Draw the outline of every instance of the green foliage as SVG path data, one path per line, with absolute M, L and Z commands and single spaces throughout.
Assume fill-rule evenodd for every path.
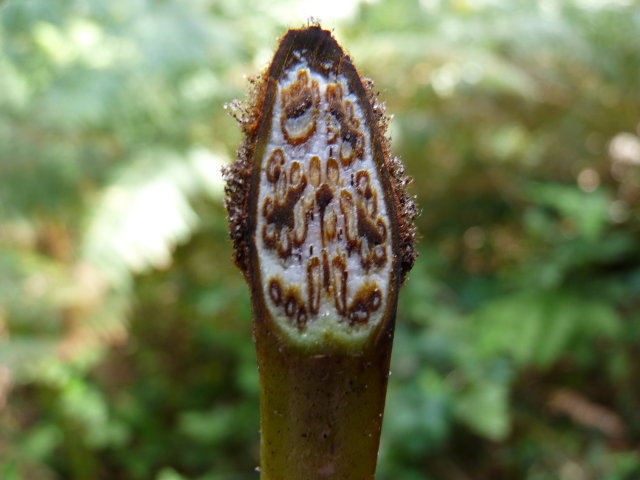
M 372 77 L 394 117 L 390 128 L 395 150 L 404 160 L 420 205 L 421 256 L 401 295 L 380 460 L 380 479 L 631 479 L 640 476 L 636 447 L 640 433 L 640 374 L 636 360 L 640 335 L 640 177 L 639 4 L 633 0 L 507 1 L 350 0 L 313 2 L 315 9 L 291 0 L 273 2 L 196 0 L 32 1 L 9 0 L 0 6 L 0 408 L 0 478 L 11 480 L 90 479 L 218 480 L 258 478 L 258 392 L 247 287 L 231 262 L 219 168 L 233 157 L 240 133 L 222 105 L 244 94 L 245 78 L 263 68 L 284 29 L 318 15 L 336 34 L 364 75 Z

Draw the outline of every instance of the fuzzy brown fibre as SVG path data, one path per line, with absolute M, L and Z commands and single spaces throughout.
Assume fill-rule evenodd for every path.
M 236 120 L 243 131 L 244 139 L 237 151 L 237 159 L 229 165 L 224 167 L 222 172 L 226 183 L 225 188 L 225 206 L 227 210 L 230 227 L 230 235 L 233 245 L 234 262 L 245 275 L 248 270 L 250 233 L 249 228 L 249 198 L 254 153 L 260 118 L 265 96 L 266 84 L 265 80 L 266 76 L 266 71 L 265 74 L 250 79 L 251 87 L 245 101 L 241 102 L 237 100 L 230 104 L 230 113 Z

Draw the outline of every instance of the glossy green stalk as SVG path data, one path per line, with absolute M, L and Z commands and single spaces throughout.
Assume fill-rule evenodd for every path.
M 256 342 L 261 383 L 261 467 L 263 480 L 314 479 L 359 480 L 372 479 L 374 475 L 382 422 L 389 365 L 391 333 L 384 335 L 358 354 L 339 353 L 311 354 L 297 350 L 269 333 L 268 329 L 256 326 Z

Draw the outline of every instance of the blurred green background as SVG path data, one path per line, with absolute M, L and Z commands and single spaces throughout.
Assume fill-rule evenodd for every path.
M 233 158 L 241 133 L 222 105 L 245 95 L 247 77 L 265 68 L 282 33 L 315 17 L 334 32 L 364 75 L 373 78 L 393 118 L 390 130 L 395 152 L 403 158 L 419 203 L 420 257 L 402 293 L 379 466 L 379 480 L 463 480 L 488 479 L 632 480 L 640 478 L 640 3 L 629 0 L 319 0 L 299 2 L 288 0 L 9 0 L 0 9 L 0 478 L 4 480 L 209 480 L 258 479 L 258 389 L 247 286 L 231 262 L 219 169 Z

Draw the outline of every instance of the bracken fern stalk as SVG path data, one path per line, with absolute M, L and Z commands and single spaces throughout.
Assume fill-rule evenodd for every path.
M 261 386 L 261 477 L 265 480 L 370 479 L 374 477 L 384 405 L 399 286 L 415 261 L 414 236 L 415 203 L 406 194 L 407 181 L 400 161 L 390 154 L 386 132 L 387 119 L 369 81 L 363 79 L 330 33 L 315 25 L 290 31 L 282 38 L 268 70 L 255 80 L 247 104 L 235 103 L 233 112 L 246 135 L 235 162 L 225 169 L 227 206 L 236 262 L 250 285 L 254 320 L 254 332 Z

